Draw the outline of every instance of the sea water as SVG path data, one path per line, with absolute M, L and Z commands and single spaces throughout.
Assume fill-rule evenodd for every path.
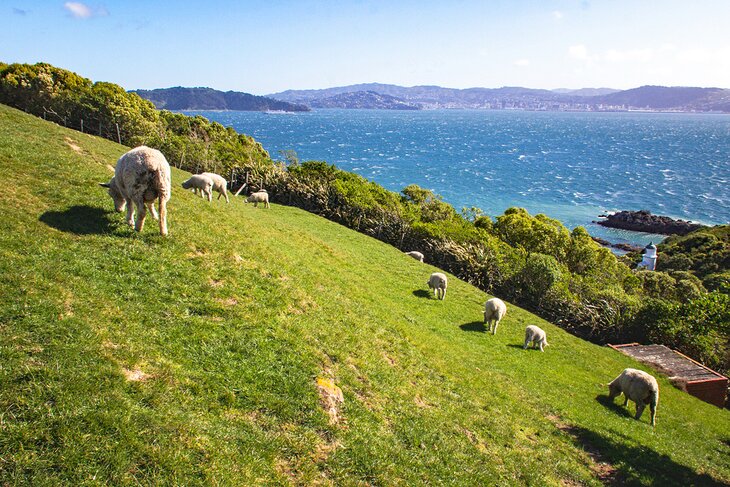
M 473 110 L 394 111 L 329 109 L 297 114 L 225 111 L 184 113 L 201 115 L 256 138 L 275 159 L 281 159 L 280 151 L 295 150 L 301 160 L 322 160 L 366 177 L 397 193 L 411 183 L 432 190 L 457 209 L 476 207 L 494 218 L 513 205 L 557 219 L 570 228 L 582 225 L 593 235 L 614 241 L 644 244 L 661 240 L 662 236 L 604 228 L 593 223 L 604 212 L 647 209 L 653 213 L 710 224 L 730 222 L 730 114 L 542 112 Z

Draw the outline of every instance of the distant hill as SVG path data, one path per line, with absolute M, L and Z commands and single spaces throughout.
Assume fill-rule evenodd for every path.
M 361 109 L 384 109 L 407 110 L 420 110 L 421 106 L 417 104 L 412 104 L 393 96 L 372 91 L 358 91 L 336 94 L 325 98 L 315 99 L 308 103 L 314 108 L 338 108 Z
M 584 88 L 580 89 L 559 89 L 551 90 L 555 93 L 564 95 L 579 96 L 599 96 L 606 95 L 614 93 L 621 91 L 616 89 L 608 88 Z
M 709 110 L 717 109 L 711 101 L 715 96 L 720 95 L 724 92 L 726 100 L 730 100 L 730 90 L 725 90 L 718 88 L 676 87 L 650 86 L 643 86 L 638 88 L 622 91 L 594 98 L 599 102 L 614 105 L 624 105 L 630 107 L 665 110 L 670 109 L 676 109 L 680 110 L 695 109 L 704 106 Z
M 266 96 L 280 100 L 295 103 L 303 103 L 315 106 L 319 100 L 348 93 L 363 92 L 370 92 L 395 97 L 407 103 L 418 105 L 422 108 L 501 108 L 515 104 L 531 103 L 548 100 L 555 101 L 559 99 L 559 95 L 548 90 L 537 90 L 518 87 L 506 87 L 494 89 L 484 88 L 455 89 L 436 86 L 426 86 L 403 87 L 395 85 L 372 83 L 315 90 L 290 90 Z
M 224 92 L 204 87 L 196 88 L 174 87 L 170 88 L 147 90 L 131 90 L 141 97 L 150 101 L 159 109 L 174 110 L 229 110 L 252 111 L 265 111 L 270 110 L 296 112 L 308 111 L 311 109 L 304 105 L 253 95 L 247 93 L 231 91 Z
M 363 92 L 392 96 L 406 103 L 428 109 L 451 108 L 490 109 L 514 109 L 556 111 L 625 111 L 635 109 L 665 111 L 693 111 L 730 112 L 730 90 L 714 88 L 644 86 L 639 88 L 621 91 L 608 88 L 595 88 L 546 90 L 517 87 L 455 89 L 429 85 L 408 87 L 376 83 L 369 83 L 315 90 L 289 90 L 268 95 L 272 98 L 293 103 L 305 104 L 315 107 L 337 107 L 360 108 L 354 105 L 348 105 L 342 95 Z

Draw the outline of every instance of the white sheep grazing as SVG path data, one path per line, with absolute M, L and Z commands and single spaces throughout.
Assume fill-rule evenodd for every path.
M 532 342 L 535 349 L 539 347 L 540 351 L 544 351 L 543 347 L 549 345 L 546 339 L 546 332 L 537 326 L 533 325 L 526 326 L 525 335 L 525 340 L 523 349 L 527 349 L 530 342 Z
M 649 374 L 643 371 L 631 368 L 626 368 L 618 377 L 608 384 L 609 392 L 609 399 L 611 400 L 623 393 L 625 397 L 624 405 L 625 407 L 630 399 L 636 403 L 636 412 L 635 419 L 639 420 L 647 404 L 649 405 L 651 413 L 651 425 L 655 426 L 656 413 L 659 397 L 659 389 L 658 384 L 655 378 Z
M 182 183 L 182 187 L 185 189 L 189 189 L 193 188 L 194 192 L 201 191 L 203 197 L 208 199 L 209 202 L 212 201 L 212 190 L 214 183 L 212 179 L 207 176 L 200 174 L 194 175 Z
M 213 181 L 213 190 L 219 193 L 218 200 L 219 200 L 221 196 L 225 197 L 227 203 L 229 203 L 229 198 L 227 194 L 227 183 L 226 179 L 216 173 L 205 172 L 201 174 L 208 177 Z
M 445 299 L 446 290 L 448 284 L 446 274 L 435 272 L 437 273 L 432 273 L 427 283 L 429 287 L 434 290 L 434 294 L 437 298 L 442 300 Z
M 119 158 L 116 165 L 114 177 L 107 183 L 99 183 L 107 189 L 114 202 L 116 211 L 123 212 L 126 206 L 127 212 L 126 220 L 130 226 L 134 226 L 136 231 L 142 231 L 148 208 L 155 219 L 159 220 L 160 233 L 165 237 L 168 233 L 166 204 L 171 195 L 171 180 L 170 167 L 164 156 L 160 151 L 145 146 L 141 146 L 128 151 Z M 159 216 L 155 211 L 153 205 L 154 200 L 159 200 Z M 135 206 L 137 211 L 137 219 L 135 225 Z
M 496 333 L 499 322 L 503 319 L 506 314 L 507 310 L 506 304 L 500 298 L 492 298 L 485 303 L 484 318 L 484 322 L 485 324 L 489 323 L 489 331 L 494 335 Z
M 424 261 L 424 256 L 421 252 L 415 251 L 408 251 L 410 252 L 406 252 L 406 254 L 419 261 L 422 262 Z
M 259 191 L 248 196 L 246 200 L 245 199 L 246 203 L 253 202 L 255 207 L 257 207 L 258 203 L 264 203 L 265 208 L 270 208 L 269 201 L 268 193 L 264 190 L 259 190 Z

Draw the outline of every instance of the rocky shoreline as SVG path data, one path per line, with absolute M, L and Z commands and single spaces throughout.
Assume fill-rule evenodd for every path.
M 666 235 L 685 235 L 695 230 L 706 227 L 704 225 L 680 219 L 676 220 L 666 216 L 652 215 L 650 211 L 646 210 L 638 211 L 622 211 L 609 215 L 598 215 L 606 220 L 595 221 L 595 223 L 607 227 L 642 232 L 652 233 Z
M 599 237 L 591 237 L 593 241 L 605 247 L 612 248 L 626 252 L 638 252 L 642 251 L 644 247 L 638 245 L 626 243 L 614 243 Z

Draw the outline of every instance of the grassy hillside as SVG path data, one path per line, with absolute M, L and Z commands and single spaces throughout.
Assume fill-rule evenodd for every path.
M 0 161 L 4 189 L 0 195 L 0 418 L 0 484 L 178 484 L 253 485 L 258 484 L 405 485 L 445 483 L 467 485 L 597 485 L 603 482 L 652 485 L 710 485 L 730 482 L 730 415 L 672 388 L 662 377 L 657 427 L 632 419 L 629 410 L 605 401 L 606 384 L 627 366 L 646 368 L 609 349 L 584 342 L 516 307 L 511 307 L 496 336 L 486 334 L 480 320 L 486 294 L 452 277 L 445 302 L 430 298 L 425 283 L 432 269 L 377 241 L 297 209 L 274 205 L 268 210 L 245 205 L 241 199 L 210 204 L 179 188 L 187 174 L 173 170 L 174 193 L 168 206 L 170 238 L 161 238 L 152 220 L 140 235 L 129 229 L 97 182 L 109 180 L 113 163 L 127 148 L 53 125 L 0 105 Z M 521 350 L 524 327 L 533 322 L 548 330 L 547 352 Z M 343 391 L 344 403 L 327 402 L 316 383 L 334 383 Z

